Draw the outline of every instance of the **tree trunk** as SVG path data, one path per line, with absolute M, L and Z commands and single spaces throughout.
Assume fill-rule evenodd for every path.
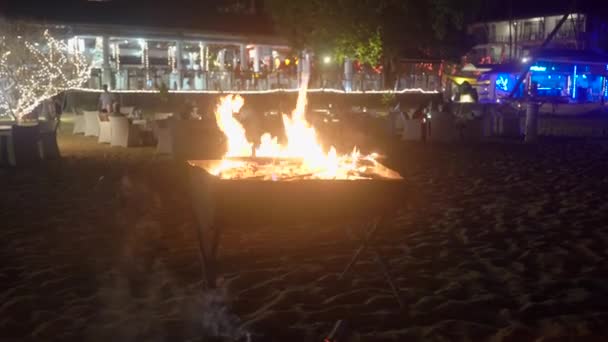
M 527 103 L 526 115 L 525 130 L 525 143 L 531 143 L 537 141 L 538 135 L 538 120 L 539 104 L 535 102 L 531 101 Z

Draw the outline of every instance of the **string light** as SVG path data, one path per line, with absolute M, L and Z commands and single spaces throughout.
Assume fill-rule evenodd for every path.
M 5 51 L 0 57 L 0 110 L 18 119 L 31 112 L 43 101 L 65 90 L 80 87 L 89 79 L 91 66 L 84 55 L 77 49 L 70 49 L 65 42 L 55 39 L 46 31 L 42 34 L 43 44 L 32 43 L 24 39 L 17 38 L 17 41 L 0 40 L 0 49 Z M 38 48 L 41 44 L 44 48 Z
M 307 93 L 322 93 L 349 94 L 396 94 L 416 93 L 419 94 L 439 94 L 439 92 L 434 90 L 430 91 L 424 90 L 420 88 L 410 88 L 397 91 L 389 90 L 351 91 L 347 92 L 340 89 L 335 89 L 319 88 L 317 89 L 309 89 Z M 254 94 L 264 94 L 287 93 L 297 93 L 300 89 L 273 89 L 271 90 L 251 90 L 229 91 L 207 90 L 169 90 L 169 92 L 174 93 L 203 94 L 239 94 L 243 95 Z M 116 93 L 134 94 L 139 93 L 158 93 L 158 90 L 115 90 Z M 90 88 L 73 88 L 72 90 L 87 92 L 94 92 L 99 93 L 103 90 Z

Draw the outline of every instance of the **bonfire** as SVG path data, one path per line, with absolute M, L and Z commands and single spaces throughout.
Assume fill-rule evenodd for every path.
M 238 95 L 227 95 L 221 99 L 215 113 L 216 123 L 227 139 L 227 151 L 224 157 L 209 170 L 211 174 L 223 179 L 254 179 L 278 181 L 309 179 L 328 179 L 351 180 L 380 178 L 401 179 L 399 174 L 385 167 L 378 162 L 379 155 L 375 153 L 363 155 L 355 146 L 349 154 L 340 155 L 332 145 L 326 150 L 319 141 L 315 128 L 305 118 L 307 99 L 307 77 L 303 77 L 303 81 L 299 91 L 296 107 L 290 115 L 283 114 L 283 123 L 287 140 L 285 144 L 280 144 L 277 138 L 266 132 L 261 136 L 258 144 L 248 141 L 244 127 L 235 117 L 244 104 L 244 99 Z

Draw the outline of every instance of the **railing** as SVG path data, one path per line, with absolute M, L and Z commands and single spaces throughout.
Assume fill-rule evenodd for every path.
M 545 34 L 541 31 L 535 31 L 529 32 L 519 32 L 516 36 L 513 32 L 512 39 L 512 43 L 521 42 L 528 42 L 543 41 L 545 38 Z M 575 31 L 571 29 L 559 30 L 554 39 L 557 40 L 569 40 L 576 39 L 577 35 Z M 493 44 L 500 43 L 509 43 L 509 35 L 499 35 L 495 36 L 490 36 L 486 42 Z
M 132 69 L 129 73 L 123 72 L 113 75 L 113 89 L 122 91 L 157 90 L 163 83 L 171 90 L 208 91 L 264 91 L 276 89 L 298 89 L 298 74 L 291 72 L 279 72 L 263 73 L 220 71 L 212 71 L 204 73 L 195 73 L 188 70 L 182 77 L 180 86 L 180 79 L 176 73 L 152 72 L 146 73 L 141 69 Z M 414 88 L 430 91 L 437 91 L 441 89 L 440 79 L 432 75 L 415 75 L 401 75 L 397 83 L 390 86 L 390 90 L 398 90 Z M 349 87 L 353 91 L 377 91 L 384 90 L 384 79 L 382 74 L 372 73 L 354 73 Z M 347 89 L 344 75 L 315 73 L 309 82 L 309 88 L 322 89 Z M 101 75 L 95 75 L 85 88 L 94 89 L 101 88 Z

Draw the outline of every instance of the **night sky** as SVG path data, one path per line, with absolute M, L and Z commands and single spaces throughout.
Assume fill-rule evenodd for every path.
M 87 12 L 108 8 L 133 11 L 137 9 L 141 12 L 147 12 L 151 9 L 164 10 L 171 10 L 175 13 L 180 14 L 185 10 L 199 12 L 211 12 L 218 5 L 236 0 L 104 0 L 3 0 L 6 11 L 23 11 L 41 13 L 49 13 L 60 12 L 87 15 Z M 510 12 L 515 16 L 537 15 L 543 13 L 556 14 L 561 13 L 571 6 L 572 0 L 488 0 L 482 2 L 482 7 L 479 16 L 481 20 L 508 16 Z M 595 11 L 604 7 L 600 1 L 586 0 L 576 0 L 576 6 L 581 10 L 593 9 Z M 263 1 L 258 1 L 258 8 Z M 247 2 L 249 0 L 241 0 Z
M 4 8 L 0 8 L 8 17 L 30 18 L 38 20 L 46 20 L 67 23 L 83 23 L 112 24 L 142 26 L 157 26 L 177 28 L 189 28 L 207 30 L 220 30 L 226 32 L 245 32 L 264 34 L 269 34 L 273 32 L 273 26 L 269 19 L 263 16 L 257 16 L 228 14 L 219 14 L 217 8 L 231 2 L 244 0 L 124 0 L 98 1 L 73 0 L 1 0 Z
M 219 29 L 227 31 L 240 31 L 244 29 L 256 33 L 272 33 L 272 25 L 268 17 L 260 16 L 253 18 L 249 16 L 241 16 L 235 20 L 228 20 L 226 15 L 220 16 L 216 12 L 217 7 L 236 1 L 242 1 L 249 4 L 249 0 L 97 0 L 1 0 L 0 11 L 11 17 L 15 16 L 55 21 L 81 23 L 121 24 L 174 27 L 187 27 L 205 29 Z M 562 14 L 572 6 L 573 0 L 488 0 L 481 2 L 481 8 L 472 20 L 477 21 L 485 21 L 522 17 Z M 608 11 L 601 1 L 587 0 L 577 0 L 574 11 L 585 12 L 608 17 Z M 255 0 L 258 11 L 262 12 L 263 0 Z

